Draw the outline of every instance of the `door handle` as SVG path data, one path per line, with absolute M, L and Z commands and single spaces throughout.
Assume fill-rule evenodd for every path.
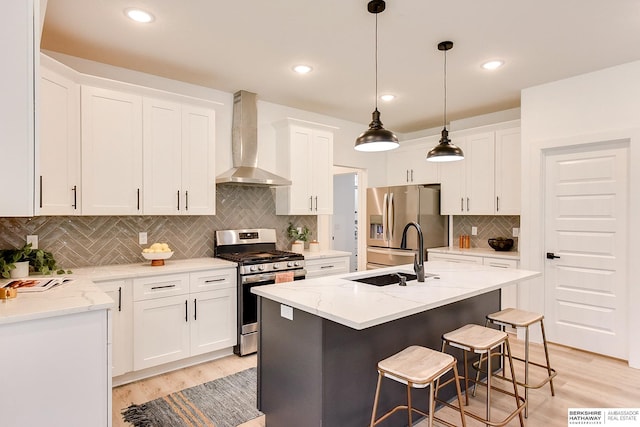
M 560 258 L 560 256 L 556 256 L 553 252 L 547 252 L 546 254 L 546 258 L 549 259 L 553 259 Z

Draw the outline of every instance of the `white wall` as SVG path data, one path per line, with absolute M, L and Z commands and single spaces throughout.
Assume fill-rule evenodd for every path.
M 523 193 L 521 220 L 521 264 L 523 268 L 544 271 L 543 225 L 542 158 L 544 149 L 594 142 L 621 140 L 629 141 L 630 150 L 629 215 L 629 242 L 639 242 L 640 237 L 640 170 L 633 165 L 640 165 L 640 60 L 631 63 L 527 89 L 522 92 L 521 104 Z M 630 366 L 640 368 L 640 342 L 634 337 L 640 326 L 640 310 L 635 306 L 640 299 L 640 287 L 637 280 L 640 268 L 636 260 L 640 259 L 640 251 L 637 245 L 631 244 L 628 249 L 629 253 L 628 289 L 629 313 L 628 323 L 629 339 L 628 345 Z M 524 308 L 544 313 L 544 278 L 539 278 L 520 285 L 519 305 Z

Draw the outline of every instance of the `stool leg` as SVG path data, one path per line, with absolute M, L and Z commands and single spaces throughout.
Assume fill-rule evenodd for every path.
M 514 390 L 515 401 L 516 403 L 516 408 L 520 407 L 519 406 L 519 397 L 513 362 L 510 345 L 509 341 L 507 336 L 505 344 L 507 353 L 507 357 L 509 361 L 512 382 Z M 519 415 L 520 427 L 524 427 L 524 418 L 521 410 L 518 414 Z M 527 403 L 525 398 L 525 400 L 525 406 Z
M 472 394 L 474 397 L 476 396 L 477 384 L 480 380 L 481 369 L 483 358 L 483 354 L 480 354 L 480 358 L 478 364 L 478 368 L 476 374 L 476 378 L 473 386 L 473 390 Z
M 453 364 L 453 371 L 455 380 L 457 396 L 458 404 L 460 412 L 462 427 L 466 427 L 466 423 L 463 406 L 460 386 L 459 381 L 459 377 L 457 368 L 457 364 Z M 435 403 L 434 405 L 434 410 L 435 408 Z
M 544 349 L 546 361 L 547 369 L 549 377 L 551 377 L 552 373 L 550 365 L 549 352 L 548 353 L 547 343 L 544 326 L 543 324 L 543 320 L 541 318 L 540 323 L 540 324 L 542 335 Z M 552 396 L 555 396 L 554 390 L 553 381 L 551 378 L 549 382 Z
M 374 399 L 374 403 L 372 413 L 370 425 L 370 427 L 374 427 L 375 423 L 375 419 L 379 397 L 380 388 L 381 386 L 382 375 L 379 371 L 376 390 Z
M 487 364 L 488 368 L 487 379 L 487 386 L 486 409 L 486 420 L 489 421 L 491 420 L 490 414 L 491 404 L 491 386 L 492 380 L 491 382 L 492 377 L 491 356 L 491 349 L 489 349 L 487 355 Z M 489 424 L 486 425 L 489 427 Z
M 529 326 L 526 326 L 525 331 L 525 382 L 526 386 L 524 387 L 525 399 L 525 415 L 524 413 L 525 418 L 528 418 L 528 414 L 529 400 L 528 396 L 529 392 L 529 344 Z
M 469 404 L 468 381 L 468 365 L 467 367 L 468 362 L 467 351 L 463 349 L 463 359 L 464 363 L 463 366 L 464 376 L 466 405 L 468 406 Z
M 435 407 L 434 392 L 434 387 L 433 389 L 434 384 L 432 381 L 429 386 L 429 410 L 428 427 L 433 427 L 433 423 Z
M 407 384 L 407 396 L 408 416 L 408 427 L 412 427 L 413 426 L 412 421 L 412 411 L 411 390 L 411 384 L 409 381 Z

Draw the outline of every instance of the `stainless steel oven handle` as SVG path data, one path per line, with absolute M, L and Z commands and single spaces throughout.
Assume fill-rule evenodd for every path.
M 249 275 L 241 276 L 241 284 L 252 284 L 264 282 L 274 281 L 277 273 L 275 272 L 268 272 L 270 273 L 265 273 Z M 294 279 L 300 279 L 306 276 L 306 269 L 298 269 L 296 270 L 286 270 L 282 272 L 293 271 L 294 275 Z

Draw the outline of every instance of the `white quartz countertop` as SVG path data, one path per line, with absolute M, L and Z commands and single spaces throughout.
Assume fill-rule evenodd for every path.
M 150 261 L 132 264 L 111 265 L 79 268 L 73 268 L 73 273 L 57 276 L 70 278 L 74 280 L 42 292 L 18 293 L 17 298 L 6 300 L 0 300 L 0 324 L 4 324 L 64 315 L 73 313 L 111 308 L 115 302 L 93 282 L 159 275 L 224 268 L 237 268 L 235 263 L 215 258 L 198 258 L 181 260 L 166 260 L 164 266 L 151 266 Z M 30 278 L 47 277 L 57 277 L 53 276 L 29 276 Z M 1 286 L 11 280 L 0 280 Z
M 426 250 L 430 253 L 436 253 L 448 255 L 448 254 L 457 255 L 465 255 L 481 257 L 488 257 L 505 259 L 520 260 L 520 253 L 516 251 L 497 251 L 491 248 L 475 248 L 461 249 L 458 247 L 439 247 L 437 248 L 430 248 Z
M 171 259 L 165 260 L 165 265 L 161 266 L 151 266 L 151 261 L 147 261 L 138 263 L 88 267 L 73 269 L 73 274 L 70 276 L 81 276 L 89 278 L 94 281 L 101 281 L 169 274 L 224 268 L 236 268 L 236 263 L 216 258 L 209 257 L 205 258 L 201 258 L 174 260 Z
M 313 251 L 305 250 L 303 254 L 306 261 L 307 260 L 321 259 L 328 258 L 343 257 L 347 257 L 352 256 L 350 252 L 334 250 L 327 250 Z
M 505 287 L 524 280 L 540 276 L 539 272 L 517 269 L 505 269 L 475 264 L 465 264 L 441 261 L 425 262 L 425 272 L 438 275 L 440 279 L 428 278 L 424 282 L 409 281 L 405 287 L 395 285 L 375 286 L 348 280 L 398 271 L 413 273 L 412 265 L 407 265 L 304 280 L 286 283 L 253 287 L 251 291 L 258 295 L 358 330 L 374 326 Z
M 19 293 L 15 299 L 0 300 L 0 324 L 5 324 L 52 317 L 90 311 L 107 309 L 112 307 L 114 303 L 112 299 L 90 280 L 83 278 L 77 278 L 70 282 L 62 284 L 42 292 Z M 0 286 L 2 286 L 11 280 L 1 280 Z M 71 277 L 72 275 L 59 276 L 62 277 Z M 29 276 L 35 278 L 41 276 Z

